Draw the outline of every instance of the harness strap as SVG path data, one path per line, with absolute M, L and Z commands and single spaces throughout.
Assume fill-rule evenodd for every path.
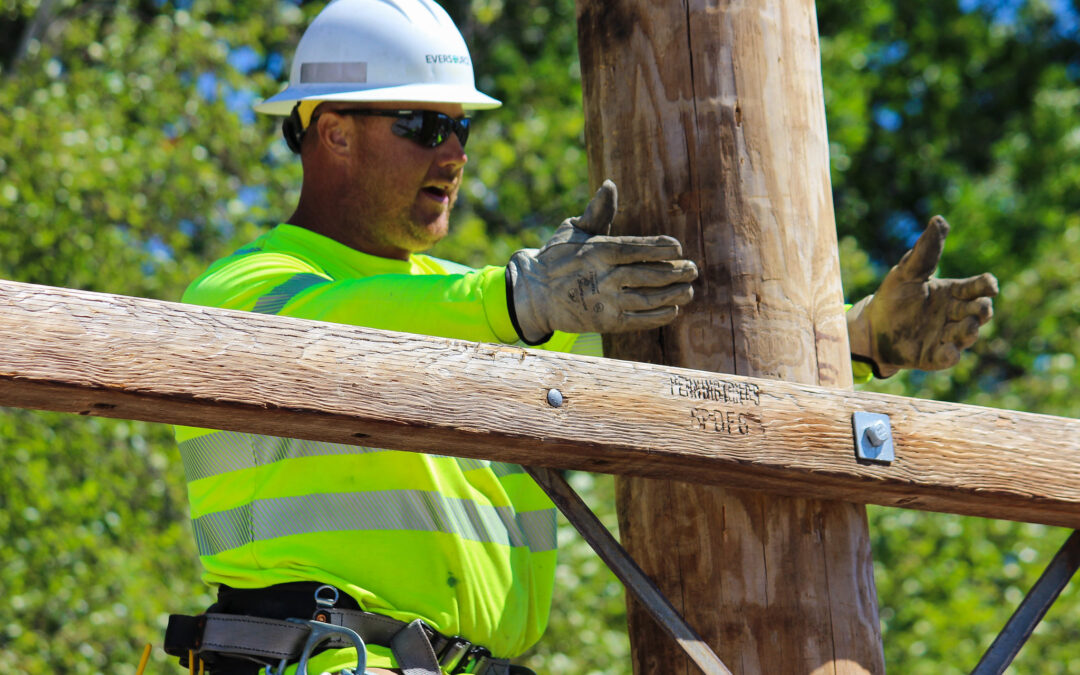
M 425 633 L 422 621 L 417 619 L 410 623 L 393 637 L 391 643 L 391 648 L 404 675 L 428 675 L 433 672 L 437 675 L 441 675 L 439 663 L 431 644 Z
M 257 617 L 207 614 L 203 631 L 202 646 L 196 653 L 208 651 L 259 657 L 275 662 L 285 658 L 298 658 L 310 632 L 306 626 L 282 621 Z
M 508 660 L 495 658 L 484 648 L 475 646 L 461 638 L 447 638 L 417 619 L 408 624 L 388 617 L 364 611 L 332 608 L 318 610 L 316 620 L 354 630 L 367 643 L 389 647 L 405 675 L 441 675 L 444 669 L 453 672 L 466 672 L 465 665 L 476 675 L 510 675 L 531 672 L 509 664 Z M 185 659 L 190 649 L 211 666 L 221 657 L 241 657 L 260 664 L 273 665 L 284 659 L 295 660 L 300 657 L 311 631 L 307 625 L 283 620 L 208 612 L 197 616 L 171 615 L 165 638 L 165 652 Z M 343 638 L 333 637 L 322 643 L 327 649 L 353 646 Z

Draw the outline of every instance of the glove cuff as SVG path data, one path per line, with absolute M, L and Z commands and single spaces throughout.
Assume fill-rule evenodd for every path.
M 871 370 L 875 379 L 886 379 L 896 372 L 886 375 L 882 373 L 877 363 L 871 358 L 851 353 L 850 357 L 852 361 L 865 364 L 870 367 Z
M 875 295 L 870 295 L 859 301 L 847 311 L 846 316 L 851 355 L 851 360 L 869 365 L 876 379 L 885 379 L 898 372 L 899 368 L 887 365 L 883 368 L 873 357 L 874 352 L 873 345 L 874 338 L 867 314 L 867 310 Z
M 519 304 L 528 305 L 527 296 L 523 291 L 522 299 L 526 299 L 524 303 L 515 302 L 515 287 L 520 275 L 517 259 L 519 251 L 512 256 L 510 261 L 507 265 L 505 274 L 506 300 L 510 321 L 520 340 L 528 346 L 537 346 L 550 340 L 554 333 L 550 332 L 534 341 L 529 338 L 518 317 L 518 310 Z M 527 307 L 521 307 L 526 317 L 530 315 Z

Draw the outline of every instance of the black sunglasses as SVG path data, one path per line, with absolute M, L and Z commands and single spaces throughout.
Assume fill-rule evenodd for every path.
M 395 135 L 411 140 L 424 147 L 435 148 L 448 140 L 451 132 L 455 134 L 464 149 L 469 135 L 470 118 L 455 119 L 443 113 L 429 110 L 387 110 L 365 109 L 339 109 L 327 111 L 343 115 L 388 117 L 397 118 L 392 127 L 392 131 Z

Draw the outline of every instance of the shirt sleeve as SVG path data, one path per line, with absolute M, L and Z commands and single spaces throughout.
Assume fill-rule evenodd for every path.
M 438 275 L 380 274 L 362 278 L 333 280 L 321 270 L 301 259 L 278 253 L 255 253 L 221 261 L 193 283 L 184 296 L 184 302 L 219 307 L 473 341 L 512 343 L 518 341 L 506 307 L 505 270 L 501 267 L 489 267 L 465 273 Z
M 489 267 L 463 274 L 435 275 L 386 274 L 313 286 L 298 294 L 281 309 L 283 315 L 427 335 L 483 342 L 515 343 L 518 338 L 509 317 L 506 301 L 505 273 L 502 267 Z
M 870 364 L 852 359 L 851 364 L 854 384 L 865 384 L 873 379 L 873 371 Z M 845 312 L 851 309 L 852 304 L 846 302 L 845 307 Z

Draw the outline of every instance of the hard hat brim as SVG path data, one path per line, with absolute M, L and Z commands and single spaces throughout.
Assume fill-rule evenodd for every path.
M 445 103 L 462 105 L 465 110 L 493 109 L 501 106 L 502 102 L 474 89 L 467 89 L 459 85 L 425 84 L 343 90 L 342 85 L 310 85 L 289 87 L 253 107 L 256 112 L 269 115 L 288 116 L 297 102 L 308 100 L 367 102 Z

